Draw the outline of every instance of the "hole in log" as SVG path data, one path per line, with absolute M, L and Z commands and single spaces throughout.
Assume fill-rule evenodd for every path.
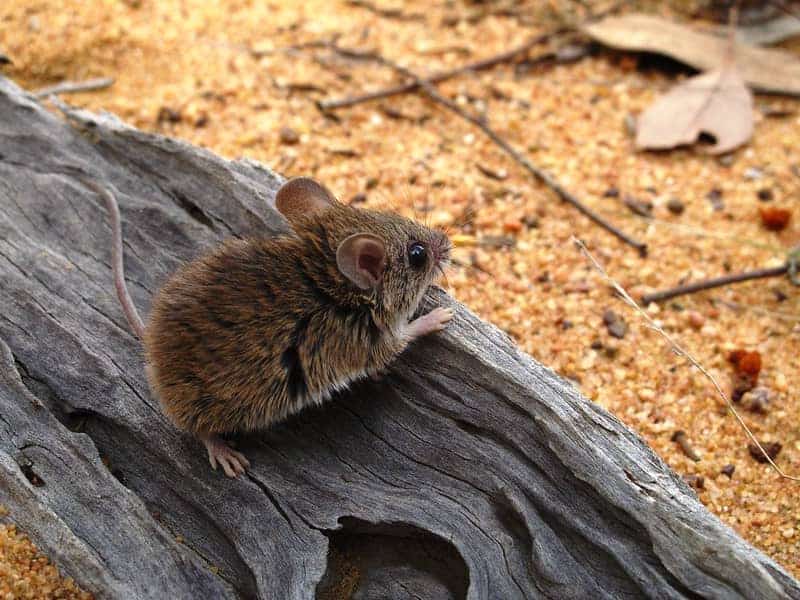
M 45 484 L 44 480 L 38 475 L 37 475 L 33 469 L 33 463 L 29 459 L 23 458 L 20 462 L 20 468 L 22 472 L 31 484 L 36 487 L 43 487 Z
M 460 600 L 466 598 L 469 581 L 468 569 L 457 549 L 450 543 L 438 536 L 409 524 L 399 523 L 372 524 L 352 517 L 339 518 L 341 529 L 325 532 L 330 541 L 327 570 L 317 589 L 317 599 L 322 600 L 345 598 L 364 600 L 378 598 L 418 598 L 426 600 Z

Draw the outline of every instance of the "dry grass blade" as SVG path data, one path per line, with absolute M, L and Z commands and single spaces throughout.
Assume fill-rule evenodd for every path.
M 649 327 L 661 335 L 677 355 L 683 357 L 702 373 L 712 384 L 750 440 L 773 469 L 783 478 L 793 481 L 800 482 L 800 477 L 788 475 L 780 468 L 768 454 L 741 417 L 713 375 L 688 352 L 658 325 L 652 319 L 626 291 L 620 284 L 611 277 L 588 250 L 583 242 L 572 236 L 572 241 L 603 278 L 619 295 L 631 307 L 643 318 Z

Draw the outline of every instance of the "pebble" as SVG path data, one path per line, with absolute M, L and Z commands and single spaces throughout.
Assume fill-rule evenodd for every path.
M 724 205 L 723 196 L 722 190 L 718 188 L 713 188 L 707 193 L 706 198 L 711 204 L 712 210 L 716 211 L 720 211 L 724 209 Z
M 705 322 L 705 317 L 700 313 L 696 311 L 692 310 L 686 313 L 688 322 L 691 327 L 696 330 L 700 330 L 704 326 Z
M 613 337 L 620 339 L 624 338 L 625 334 L 627 333 L 628 327 L 624 319 L 612 310 L 608 309 L 603 313 L 603 321 L 607 328 L 608 333 Z
M 672 214 L 679 215 L 683 213 L 685 209 L 685 207 L 682 201 L 676 197 L 672 197 L 667 203 L 667 208 Z
M 704 477 L 694 474 L 684 474 L 682 477 L 685 482 L 691 487 L 698 489 L 704 489 Z
M 279 138 L 282 143 L 291 145 L 300 142 L 300 137 L 297 131 L 287 126 L 283 126 L 279 131 Z
M 747 409 L 753 412 L 764 414 L 768 412 L 770 399 L 770 394 L 769 389 L 760 386 L 744 393 L 741 398 L 742 405 Z
M 782 446 L 780 442 L 761 442 L 761 445 L 768 456 L 774 461 L 782 449 Z M 753 442 L 748 445 L 748 451 L 753 459 L 760 463 L 767 463 L 766 458 L 761 451 Z
M 763 178 L 763 172 L 761 169 L 754 167 L 748 167 L 744 172 L 744 178 L 750 180 L 757 180 Z
M 653 206 L 651 202 L 641 200 L 630 195 L 626 195 L 623 202 L 627 208 L 637 215 L 645 217 L 651 217 L 652 215 Z
M 639 397 L 642 401 L 649 402 L 655 400 L 656 396 L 656 391 L 651 388 L 642 388 L 638 390 Z
M 757 197 L 760 201 L 764 202 L 768 202 L 774 200 L 774 195 L 772 189 L 768 188 L 762 188 L 757 191 Z

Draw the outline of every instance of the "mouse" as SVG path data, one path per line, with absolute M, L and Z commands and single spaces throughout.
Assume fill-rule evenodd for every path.
M 339 202 L 323 184 L 305 176 L 288 179 L 277 191 L 274 204 L 291 228 L 285 235 L 231 239 L 177 269 L 155 293 L 146 326 L 135 307 L 125 283 L 120 212 L 113 192 L 85 177 L 80 180 L 104 199 L 112 227 L 112 268 L 116 291 L 126 320 L 143 345 L 149 387 L 172 422 L 204 443 L 211 467 L 234 479 L 246 471 L 251 463 L 222 436 L 263 430 L 310 406 L 322 404 L 364 377 L 378 378 L 413 340 L 444 329 L 454 316 L 451 308 L 438 307 L 414 319 L 427 289 L 438 281 L 449 264 L 451 245 L 446 233 L 395 213 L 352 206 Z

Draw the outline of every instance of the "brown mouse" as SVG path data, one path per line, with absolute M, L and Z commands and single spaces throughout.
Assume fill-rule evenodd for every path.
M 276 194 L 276 208 L 289 221 L 293 232 L 279 237 L 227 241 L 206 255 L 185 264 L 161 288 L 154 299 L 148 325 L 144 326 L 124 285 L 119 209 L 112 193 L 89 181 L 84 183 L 104 197 L 111 216 L 113 233 L 113 264 L 116 288 L 129 324 L 144 342 L 149 385 L 176 426 L 194 434 L 205 444 L 213 469 L 219 463 L 228 477 L 235 477 L 249 466 L 247 459 L 228 445 L 219 434 L 260 430 L 310 405 L 321 403 L 363 376 L 377 374 L 394 360 L 413 339 L 443 329 L 452 316 L 452 309 L 439 308 L 411 321 L 426 290 L 438 277 L 449 260 L 450 243 L 445 235 L 397 214 L 359 209 L 339 203 L 326 188 L 310 178 L 295 178 L 285 183 Z

